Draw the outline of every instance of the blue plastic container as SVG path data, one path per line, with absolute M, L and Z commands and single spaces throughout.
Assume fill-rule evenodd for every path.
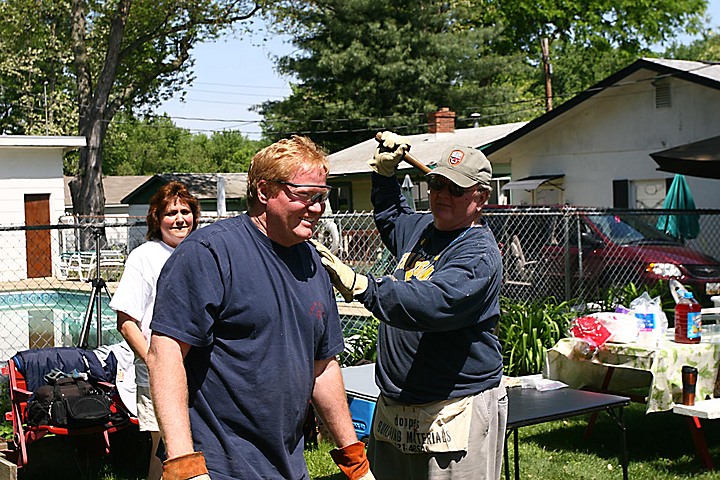
M 348 396 L 349 408 L 351 414 L 352 420 L 358 439 L 362 440 L 370 435 L 373 416 L 376 402 L 351 396 Z

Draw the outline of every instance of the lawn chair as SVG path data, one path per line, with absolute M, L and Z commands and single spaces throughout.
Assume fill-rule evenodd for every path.
M 504 268 L 505 274 L 505 283 L 510 284 L 527 286 L 531 286 L 534 279 L 534 270 L 538 262 L 535 260 L 530 261 L 526 259 L 521 243 L 517 235 L 513 235 L 509 246 L 509 250 Z
M 7 367 L 3 368 L 3 374 L 8 375 L 11 410 L 6 413 L 6 420 L 13 424 L 13 439 L 3 453 L 9 461 L 13 461 L 20 468 L 28 464 L 27 446 L 50 434 L 61 436 L 85 436 L 92 440 L 87 443 L 95 449 L 104 448 L 104 453 L 109 453 L 110 444 L 108 435 L 122 429 L 137 421 L 129 415 L 118 395 L 113 383 L 115 366 L 110 360 L 104 365 L 91 350 L 72 347 L 60 347 L 56 348 L 35 349 L 19 352 L 8 361 Z M 33 392 L 46 383 L 44 377 L 54 369 L 64 372 L 82 372 L 97 380 L 96 385 L 108 393 L 111 399 L 111 415 L 108 421 L 100 425 L 66 428 L 53 425 L 43 425 L 33 426 L 28 424 L 28 403 L 32 398 Z
M 66 252 L 61 254 L 57 275 L 60 280 L 78 280 L 85 283 L 91 276 L 92 271 L 96 268 L 96 256 L 94 251 L 89 251 L 85 252 Z

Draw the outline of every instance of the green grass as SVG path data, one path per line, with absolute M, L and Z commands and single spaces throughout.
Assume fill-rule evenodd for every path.
M 332 460 L 328 452 L 335 447 L 328 442 L 320 441 L 317 449 L 309 450 L 305 452 L 305 456 L 309 471 L 312 479 L 319 480 L 345 480 L 346 478 Z
M 622 471 L 619 458 L 621 449 L 619 428 L 608 414 L 601 414 L 589 439 L 584 438 L 588 416 L 583 416 L 519 429 L 520 470 L 522 479 L 622 479 Z M 645 405 L 631 404 L 625 411 L 624 419 L 626 427 L 629 456 L 629 478 L 635 480 L 704 479 L 718 479 L 718 473 L 705 470 L 698 457 L 684 417 L 667 412 L 645 415 Z M 720 462 L 720 423 L 705 420 L 703 427 L 711 456 Z M 510 461 L 512 466 L 512 447 Z
M 519 429 L 520 470 L 522 479 L 595 480 L 622 479 L 622 470 L 619 458 L 621 450 L 620 429 L 609 415 L 603 413 L 599 416 L 591 437 L 585 440 L 584 435 L 589 416 L 581 416 Z M 709 479 L 720 479 L 720 473 L 705 470 L 698 457 L 684 417 L 668 412 L 645 414 L 645 405 L 632 404 L 624 410 L 629 456 L 629 478 L 634 480 Z M 312 479 L 321 480 L 340 480 L 344 478 L 338 471 L 327 453 L 332 446 L 321 443 L 318 450 L 305 453 Z M 720 422 L 704 421 L 703 428 L 711 456 L 720 468 Z M 513 474 L 512 436 L 508 442 L 510 452 L 511 478 Z
M 618 455 L 621 450 L 619 428 L 608 414 L 599 415 L 594 431 L 588 440 L 583 437 L 589 416 L 582 416 L 519 429 L 520 469 L 522 479 L 595 480 L 622 479 L 622 471 Z M 629 477 L 634 480 L 706 479 L 720 479 L 720 473 L 705 470 L 697 455 L 684 417 L 667 412 L 645 415 L 645 405 L 632 404 L 624 409 L 629 455 Z M 62 452 L 58 445 L 68 443 L 63 441 L 49 442 L 43 453 L 34 447 L 30 453 L 32 462 L 41 463 L 38 458 L 47 456 L 49 449 L 58 457 L 46 460 L 47 468 L 28 469 L 20 478 L 29 479 L 58 478 L 58 472 L 68 473 L 69 478 L 95 478 L 107 480 L 126 480 L 144 478 L 143 467 L 129 465 L 138 459 L 137 442 L 130 435 L 122 441 L 133 445 L 101 463 L 92 475 L 83 462 L 77 462 L 84 467 L 79 474 L 70 472 L 72 466 L 79 458 L 76 453 Z M 340 480 L 344 478 L 329 456 L 330 444 L 322 442 L 317 449 L 305 453 L 311 478 L 318 480 Z M 703 421 L 703 429 L 711 456 L 720 468 L 720 421 Z M 510 465 L 513 466 L 512 438 L 509 438 Z M 33 445 L 38 448 L 46 438 Z

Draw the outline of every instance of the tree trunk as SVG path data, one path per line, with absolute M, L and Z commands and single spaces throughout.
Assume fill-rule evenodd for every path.
M 73 204 L 73 213 L 80 216 L 93 217 L 85 219 L 86 222 L 101 221 L 104 214 L 104 192 L 102 180 L 102 146 L 107 129 L 105 120 L 97 117 L 88 119 L 87 122 L 81 122 L 80 133 L 87 138 L 87 146 L 80 150 L 80 154 L 78 174 L 71 180 L 69 185 Z M 80 242 L 82 250 L 91 250 L 95 248 L 93 236 L 89 230 L 83 229 L 81 235 Z
M 111 92 L 119 61 L 120 51 L 130 7 L 132 0 L 120 0 L 117 5 L 117 10 L 112 18 L 105 59 L 100 73 L 94 86 L 91 81 L 90 63 L 86 41 L 86 0 L 73 0 L 71 11 L 74 64 L 77 77 L 79 112 L 79 133 L 87 139 L 87 146 L 80 150 L 78 174 L 70 181 L 70 188 L 74 214 L 89 217 L 84 221 L 95 222 L 103 221 L 105 200 L 102 179 L 102 149 L 108 126 L 119 106 L 109 106 Z M 95 242 L 91 231 L 85 229 L 81 231 L 80 241 L 82 249 L 95 249 Z M 102 244 L 106 243 L 103 232 Z

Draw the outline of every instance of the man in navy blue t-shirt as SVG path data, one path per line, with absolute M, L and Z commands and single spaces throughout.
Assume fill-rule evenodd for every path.
M 358 442 L 349 413 L 340 368 L 335 356 L 343 350 L 342 332 L 331 284 L 314 249 L 307 244 L 322 213 L 331 187 L 326 184 L 329 165 L 324 152 L 307 138 L 294 137 L 278 142 L 258 152 L 253 159 L 248 176 L 249 213 L 217 222 L 194 232 L 181 243 L 165 265 L 158 281 L 148 362 L 152 394 L 167 453 L 163 477 L 173 479 L 208 478 L 215 480 L 284 478 L 296 480 L 309 478 L 303 454 L 303 425 L 310 399 L 339 447 L 330 454 L 350 479 L 372 479 L 362 442 Z

